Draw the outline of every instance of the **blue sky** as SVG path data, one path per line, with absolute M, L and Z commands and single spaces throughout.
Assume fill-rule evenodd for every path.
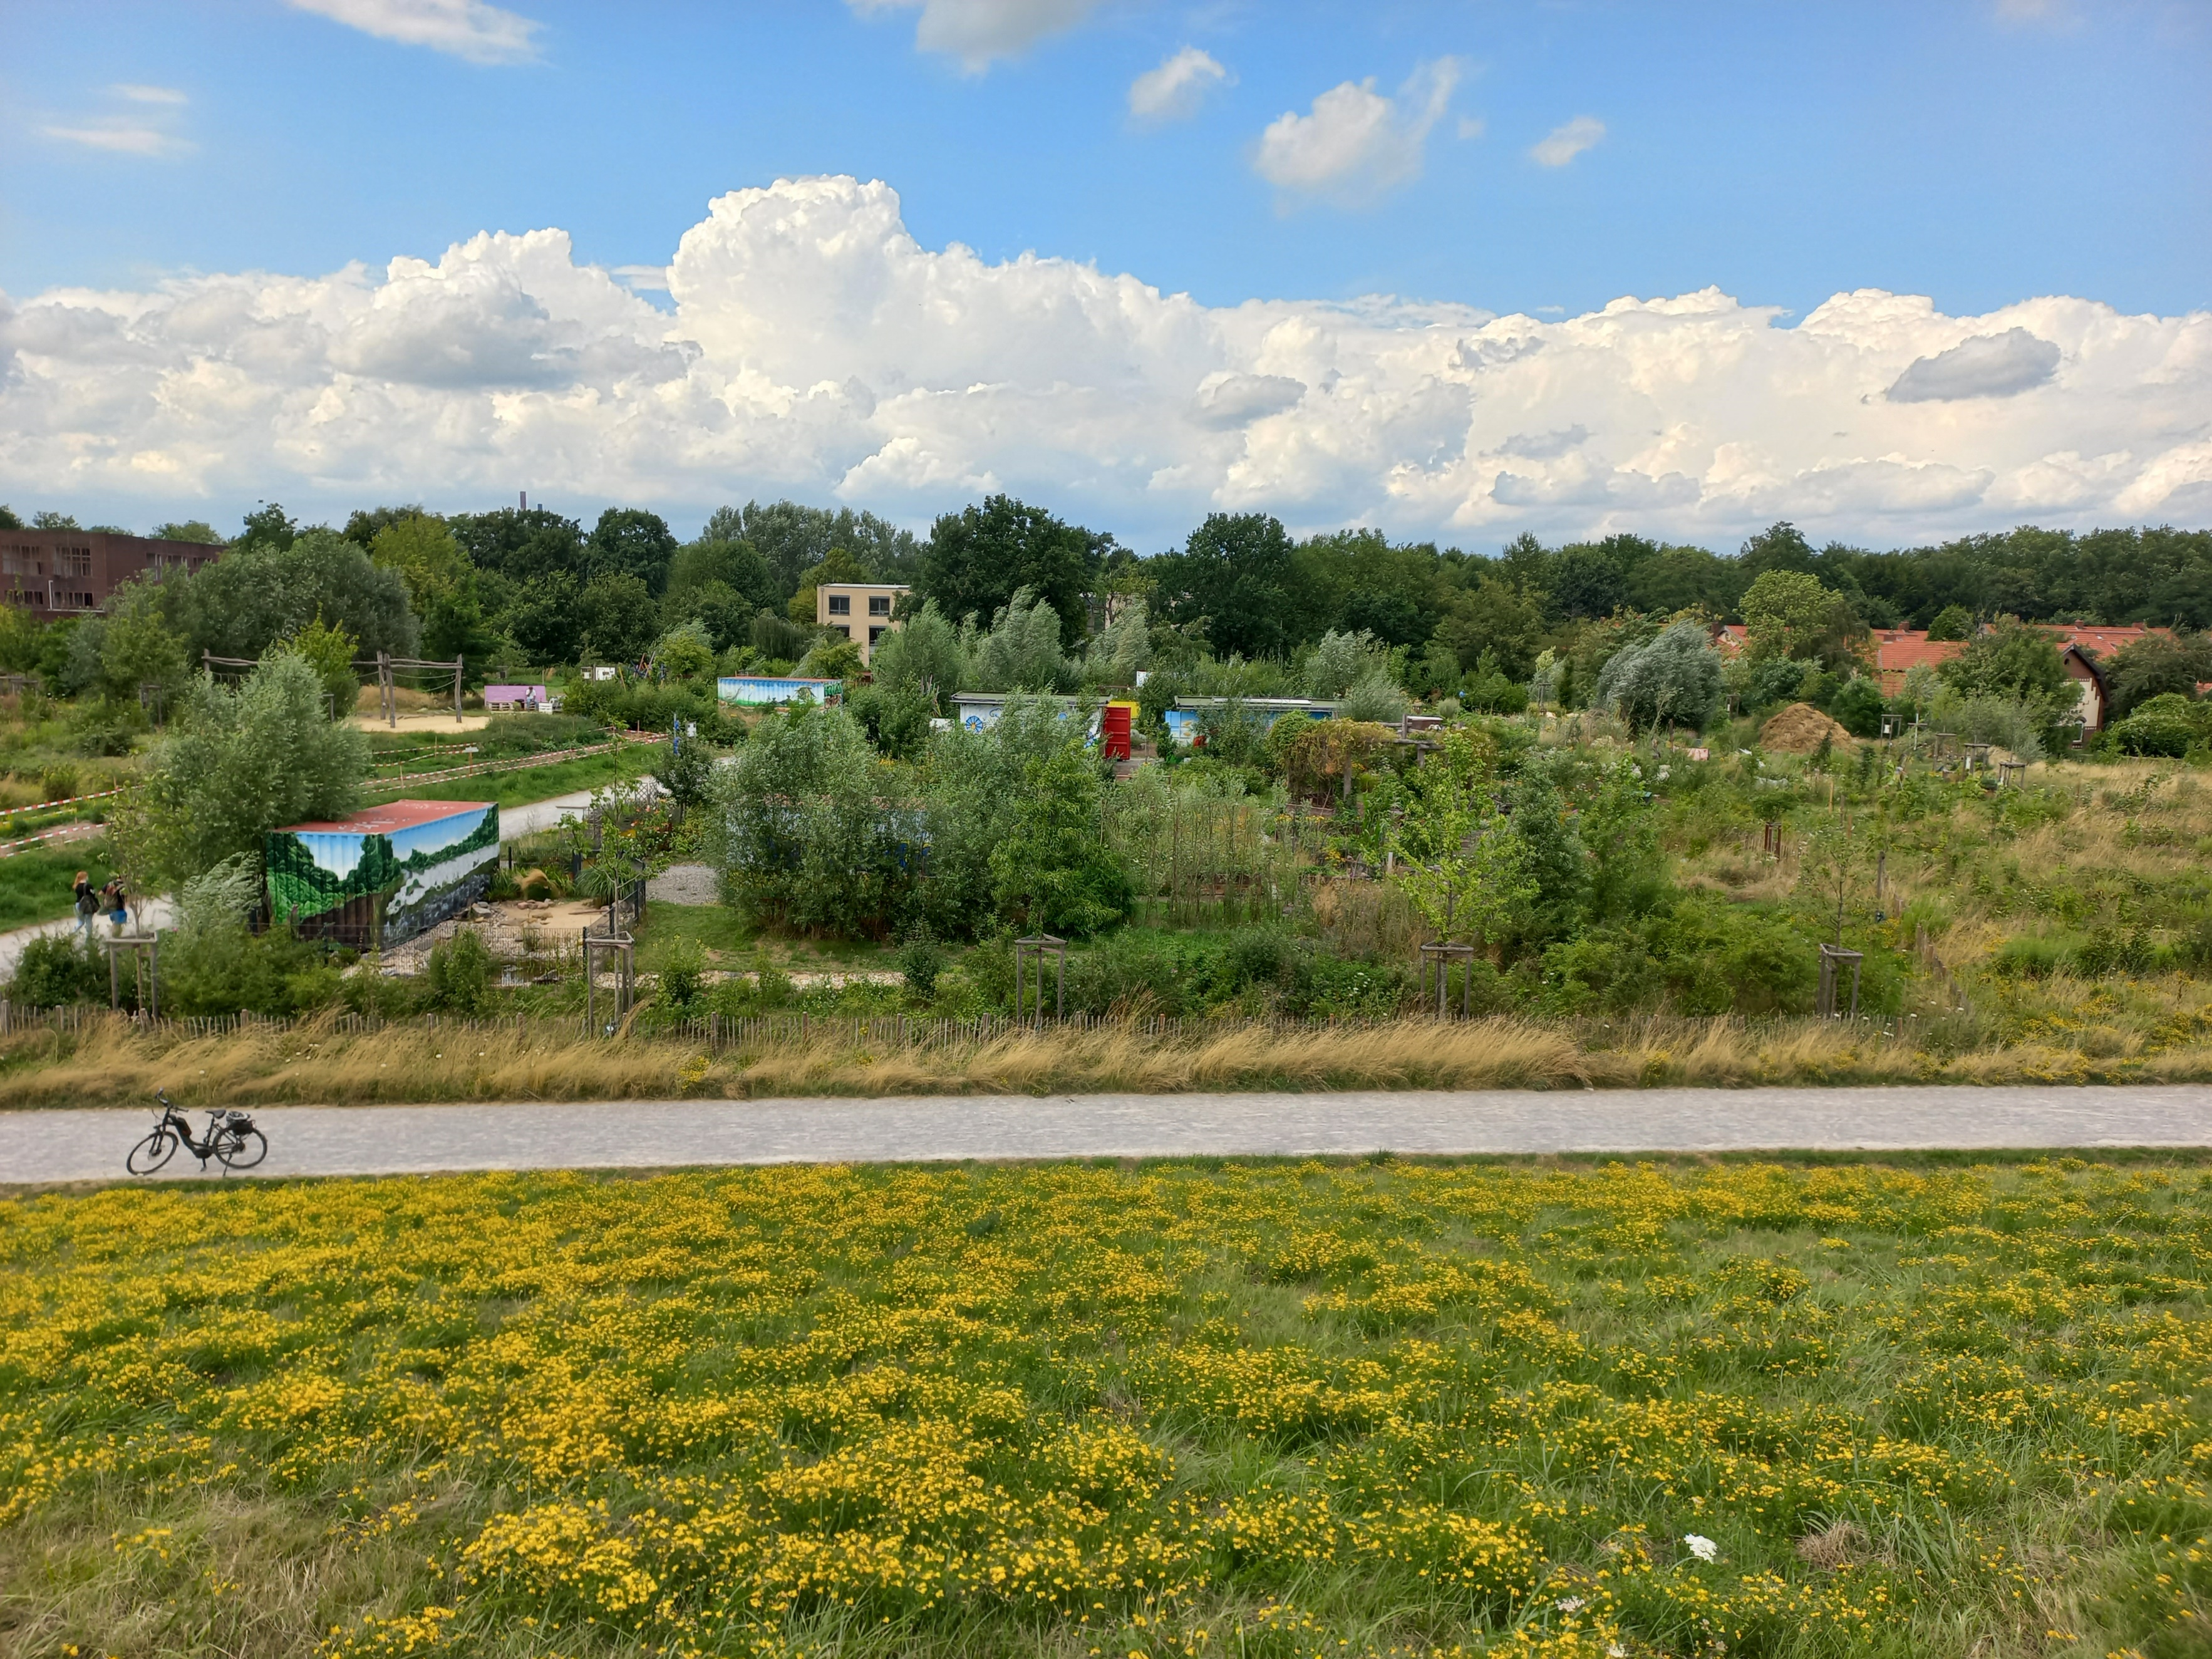
M 18 295 L 60 283 L 130 284 L 180 268 L 306 272 L 440 249 L 478 230 L 565 227 L 585 259 L 659 264 L 710 196 L 786 174 L 847 173 L 891 181 L 924 244 L 962 240 L 994 260 L 1029 249 L 1096 262 L 1210 302 L 1382 292 L 1528 311 L 1718 285 L 1743 300 L 1806 310 L 1835 291 L 1869 285 L 1929 295 L 1946 311 L 1978 311 L 2041 293 L 2089 294 L 2128 311 L 2178 312 L 2205 305 L 2212 271 L 2212 16 L 2203 6 L 1928 4 L 1114 4 L 979 71 L 915 46 L 915 12 L 823 3 L 581 5 L 524 0 L 509 9 L 541 23 L 532 59 L 484 64 L 374 36 L 272 0 L 17 8 L 2 83 L 13 121 L 0 240 L 0 286 Z M 1395 90 L 1419 65 L 1448 57 L 1466 68 L 1415 180 L 1368 206 L 1284 205 L 1251 163 L 1262 129 L 1346 79 Z M 1186 46 L 1203 50 L 1235 76 L 1190 119 L 1147 131 L 1127 117 L 1131 80 Z M 173 137 L 174 152 L 149 158 L 44 135 L 112 121 Z M 1578 115 L 1603 122 L 1604 138 L 1564 167 L 1538 166 L 1528 149 Z M 132 102 L 116 84 L 174 88 L 187 104 Z
M 712 198 L 787 177 L 844 174 L 893 186 L 905 229 L 927 251 L 963 243 L 993 265 L 1030 251 L 1122 273 L 1211 307 L 1389 295 L 1553 319 L 1710 288 L 1790 320 L 1860 288 L 1929 298 L 1938 316 L 1974 319 L 2044 295 L 2171 319 L 2204 310 L 2212 275 L 2212 6 L 2148 0 L 1964 0 L 1954 4 L 1152 3 L 1139 0 L 893 0 L 586 5 L 556 0 L 174 0 L 9 9 L 0 66 L 0 289 L 18 306 L 71 285 L 143 292 L 204 274 L 262 272 L 309 277 L 406 255 L 432 261 L 479 232 L 562 228 L 578 263 L 620 270 L 656 307 L 673 304 L 649 285 Z M 1153 120 L 1133 113 L 1133 83 L 1183 54 L 1190 104 Z M 2087 433 L 2052 453 L 2147 455 L 2141 435 Z M 855 500 L 854 456 L 840 456 L 815 481 Z M 1020 474 L 972 456 L 947 475 L 1012 484 Z M 693 480 L 684 491 L 793 482 L 770 467 L 759 477 Z M 1348 496 L 1316 510 L 1389 519 Z M 890 491 L 887 507 L 914 514 L 927 503 Z M 203 474 L 184 493 L 237 491 Z

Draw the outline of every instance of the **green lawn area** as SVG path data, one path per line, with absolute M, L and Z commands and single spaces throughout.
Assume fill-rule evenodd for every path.
M 2212 1190 L 2200 1155 L 1951 1159 L 1142 1160 L 169 1183 L 15 1194 L 0 1203 L 0 1652 L 760 1659 L 2196 1659 L 2212 1615 L 2204 1340 Z
M 73 878 L 79 868 L 88 871 L 96 886 L 113 874 L 104 836 L 49 848 L 26 848 L 0 860 L 0 930 L 65 917 L 70 914 Z
M 896 969 L 895 948 L 866 941 L 793 939 L 760 933 L 728 907 L 684 905 L 649 901 L 641 945 L 641 969 L 655 971 L 662 953 L 678 939 L 696 939 L 709 953 L 710 967 L 728 971 L 751 971 L 769 963 L 788 971 L 855 971 Z
M 490 800 L 504 807 L 520 805 L 574 792 L 599 788 L 613 781 L 620 773 L 620 752 L 585 757 L 546 766 L 468 777 L 428 786 L 396 785 L 386 780 L 370 791 L 372 799 L 408 799 L 454 801 Z

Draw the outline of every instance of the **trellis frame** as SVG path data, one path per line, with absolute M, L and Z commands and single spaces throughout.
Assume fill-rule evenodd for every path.
M 1472 967 L 1478 951 L 1471 943 L 1448 941 L 1425 942 L 1419 946 L 1419 994 L 1425 1006 L 1432 963 L 1436 990 L 1436 1011 L 1438 1020 L 1446 1019 L 1449 970 L 1454 962 L 1463 965 L 1460 1018 L 1471 1017 Z
M 134 972 L 134 998 L 150 1018 L 159 1018 L 158 990 L 158 932 L 149 935 L 114 935 L 98 941 L 107 952 L 110 964 L 111 1009 L 120 1009 L 118 951 L 125 949 L 131 950 Z
M 1036 1019 L 1042 1021 L 1043 1015 L 1045 958 L 1048 954 L 1054 957 L 1056 968 L 1056 1018 L 1065 1018 L 1065 976 L 1067 941 L 1042 933 L 1036 936 L 1015 940 L 1014 1012 L 1018 1019 L 1025 1016 L 1024 964 L 1034 965 Z
M 581 943 L 586 991 L 586 1026 L 589 1035 L 602 1035 L 597 1016 L 598 981 L 601 956 L 611 955 L 614 957 L 612 996 L 614 1002 L 613 1023 L 618 1024 L 634 1006 L 635 999 L 635 939 L 632 934 L 614 932 L 595 934 L 588 927 L 582 931 Z
M 1820 944 L 1820 974 L 1816 1000 L 1816 1015 L 1825 1018 L 1857 1018 L 1863 952 L 1823 943 Z M 1850 993 L 1848 1015 L 1839 1015 L 1837 1010 L 1841 969 L 1848 963 L 1850 972 Z

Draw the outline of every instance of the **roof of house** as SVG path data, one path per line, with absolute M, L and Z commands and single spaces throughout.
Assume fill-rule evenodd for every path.
M 284 831 L 369 835 L 389 834 L 444 818 L 471 812 L 481 812 L 494 803 L 403 799 L 369 807 L 338 821 L 311 821 L 283 827 Z
M 1899 681 L 1914 667 L 1924 665 L 1932 668 L 1959 654 L 1966 649 L 1965 641 L 1929 641 L 1925 630 L 1879 629 L 1874 635 L 1877 672 L 1886 679 L 1893 678 Z
M 2065 624 L 2038 624 L 2045 631 L 2053 634 L 2063 646 L 2073 646 L 2102 656 L 2142 640 L 2148 633 L 2166 631 L 2139 624 L 2109 626 Z

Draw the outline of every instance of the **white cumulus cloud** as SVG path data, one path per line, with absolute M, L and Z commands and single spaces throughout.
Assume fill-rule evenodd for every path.
M 865 15 L 896 9 L 919 9 L 915 44 L 921 50 L 956 57 L 969 73 L 981 73 L 996 59 L 1016 56 L 1042 38 L 1075 27 L 1094 10 L 1099 0 L 848 0 L 853 9 Z
M 2212 515 L 2212 313 L 2129 316 L 2087 298 L 2031 298 L 1980 316 L 1946 316 L 1927 299 L 1868 289 L 1835 295 L 1796 325 L 1713 289 L 1552 319 L 1408 300 L 1259 301 L 1213 307 L 1090 264 L 1031 254 L 994 264 L 963 246 L 921 246 L 888 185 L 829 176 L 730 191 L 680 237 L 659 308 L 629 290 L 653 273 L 578 264 L 565 232 L 477 235 L 441 256 L 315 275 L 197 274 L 129 291 L 64 289 L 0 301 L 0 500 L 35 501 L 119 523 L 234 514 L 259 498 L 323 515 L 383 499 L 477 508 L 527 487 L 579 512 L 611 501 L 653 506 L 678 521 L 746 497 L 842 501 L 915 523 L 1002 488 L 1152 549 L 1175 542 L 1208 510 L 1268 510 L 1302 531 L 1356 523 L 1486 550 L 1526 528 L 1549 538 L 1628 529 L 1723 546 L 1782 516 L 1814 534 L 1882 544 L 2034 519 L 2054 526 Z M 2015 330 L 2061 352 L 2064 371 L 2027 394 L 1896 398 L 1901 378 Z
M 313 13 L 382 40 L 428 47 L 481 64 L 532 60 L 538 55 L 533 36 L 542 26 L 537 21 L 480 0 L 287 0 L 295 9 Z
M 1540 165 L 1551 167 L 1563 167 L 1604 139 L 1607 129 L 1603 122 L 1589 116 L 1578 116 L 1557 128 L 1531 149 L 1528 155 Z
M 188 147 L 181 141 L 159 131 L 125 122 L 103 122 L 96 125 L 82 126 L 49 125 L 40 128 L 43 136 L 80 146 L 120 154 L 154 155 L 169 154 Z
M 1448 58 L 1419 66 L 1395 98 L 1376 93 L 1373 76 L 1359 82 L 1346 82 L 1316 97 L 1305 115 L 1288 111 L 1265 129 L 1253 161 L 1257 172 L 1285 191 L 1322 196 L 1347 203 L 1361 201 L 1407 183 L 1419 174 L 1427 134 L 1448 106 L 1462 71 L 1456 60 Z
M 1164 59 L 1158 66 L 1135 77 L 1127 92 L 1130 115 L 1140 122 L 1154 124 L 1188 118 L 1195 114 L 1208 93 L 1232 80 L 1227 69 L 1201 49 L 1186 46 Z

